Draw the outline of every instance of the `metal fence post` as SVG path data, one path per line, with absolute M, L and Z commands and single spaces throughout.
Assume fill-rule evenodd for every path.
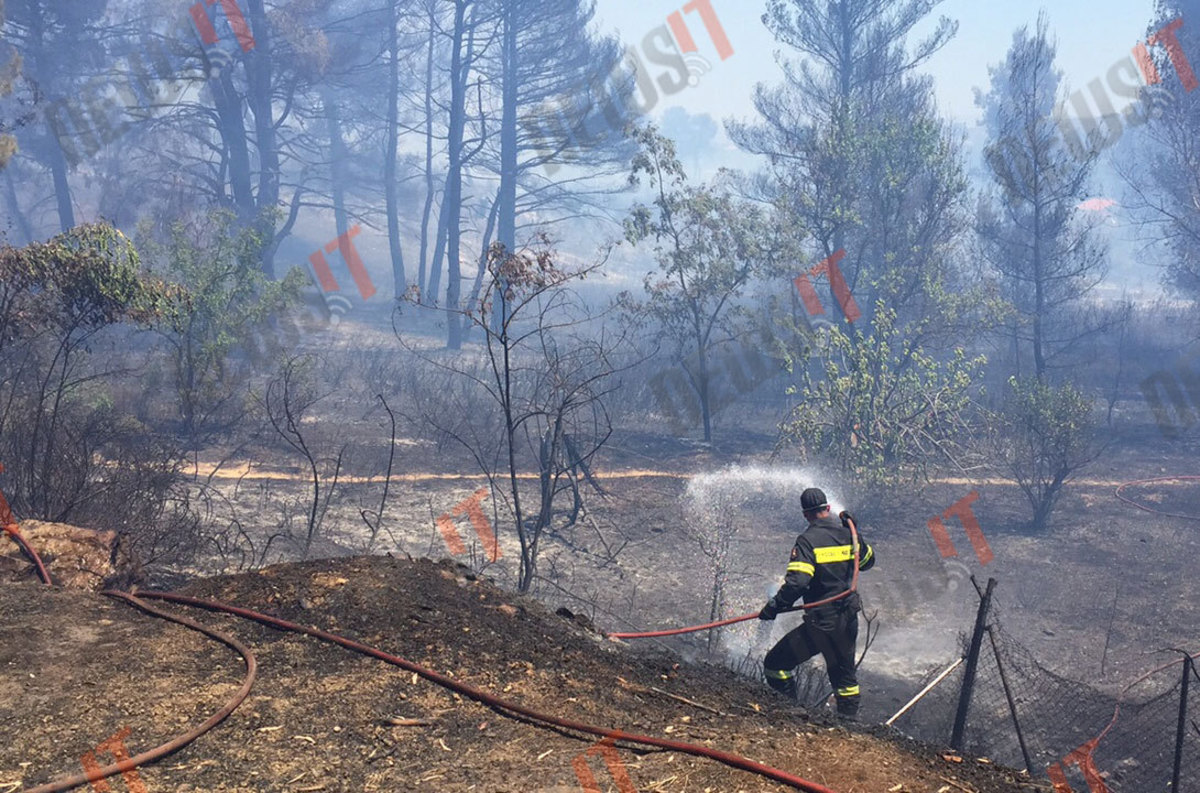
M 1187 716 L 1190 675 L 1194 673 L 1193 662 L 1191 656 L 1184 654 L 1183 674 L 1178 721 L 1171 791 L 1178 791 L 1179 789 L 1185 733 L 1187 724 Z
M 957 751 L 962 751 L 962 743 L 966 725 L 966 721 L 974 686 L 980 653 L 993 591 L 997 582 L 994 578 L 989 578 L 986 590 L 982 596 L 967 658 L 967 662 L 950 743 L 951 748 Z
M 988 625 L 987 630 L 994 653 L 999 673 L 1009 707 L 1014 726 L 1027 771 L 1033 774 L 1033 765 L 1018 717 L 1015 700 L 1004 668 L 992 626 Z

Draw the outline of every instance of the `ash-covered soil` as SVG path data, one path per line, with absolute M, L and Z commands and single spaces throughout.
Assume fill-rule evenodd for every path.
M 1007 792 L 1030 789 L 1012 773 L 970 757 L 948 762 L 937 747 L 922 747 L 878 731 L 848 731 L 781 701 L 771 691 L 717 667 L 685 664 L 671 654 L 604 640 L 581 623 L 475 578 L 459 566 L 384 557 L 361 557 L 275 566 L 257 573 L 195 581 L 182 590 L 345 634 L 530 707 L 593 723 L 726 749 L 804 776 L 843 793 Z M 259 678 L 248 700 L 227 721 L 180 752 L 137 773 L 146 791 L 582 791 L 571 762 L 594 746 L 596 738 L 541 728 L 476 704 L 392 666 L 307 637 L 283 633 L 234 617 L 165 605 L 242 638 L 259 657 Z M 166 741 L 209 716 L 238 688 L 243 664 L 232 650 L 205 637 L 95 594 L 15 584 L 0 587 L 0 718 L 0 791 L 20 790 L 80 771 L 82 755 L 128 726 L 131 755 Z M 620 758 L 637 791 L 780 791 L 786 787 L 712 762 L 671 752 L 621 749 Z M 617 782 L 598 753 L 588 763 L 602 790 L 617 790 Z

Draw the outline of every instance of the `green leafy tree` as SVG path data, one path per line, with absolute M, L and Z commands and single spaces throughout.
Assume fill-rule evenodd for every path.
M 1019 379 L 1014 377 L 1009 380 L 1010 390 L 1000 413 L 993 424 L 993 437 L 998 459 L 1026 497 L 1032 511 L 1031 529 L 1043 530 L 1063 491 L 1064 486 L 1104 451 L 1095 441 L 1095 420 L 1092 401 L 1071 383 L 1053 387 L 1034 378 Z
M 100 503 L 118 493 L 123 511 L 95 521 L 101 528 L 127 529 L 126 520 L 137 518 L 135 506 L 162 495 L 161 483 L 170 481 L 174 461 L 169 451 L 145 438 L 147 431 L 116 408 L 108 388 L 117 375 L 128 375 L 131 369 L 109 370 L 101 361 L 118 359 L 92 355 L 92 349 L 115 340 L 104 332 L 122 325 L 154 326 L 172 316 L 184 298 L 180 290 L 144 273 L 136 249 L 120 231 L 101 224 L 83 226 L 26 248 L 0 247 L 0 455 L 16 482 L 5 487 L 19 512 L 47 520 L 65 521 L 81 514 L 104 516 Z M 141 463 L 131 450 L 140 443 Z M 146 477 L 130 474 L 141 467 Z
M 1087 297 L 1104 276 L 1107 253 L 1097 234 L 1096 225 L 1078 206 L 1088 196 L 1090 176 L 1096 161 L 1094 152 L 1080 161 L 1059 135 L 1052 113 L 1061 96 L 1061 76 L 1054 66 L 1055 51 L 1044 15 L 1032 33 L 1026 26 L 1017 31 L 1004 64 L 991 70 L 991 91 L 976 100 L 984 110 L 990 137 L 985 156 L 994 185 L 980 203 L 978 228 L 985 258 L 999 276 L 1002 295 L 1015 309 L 1006 329 L 1012 370 L 1020 376 L 1029 370 L 1044 382 L 1053 368 L 1061 369 L 1079 361 L 1078 346 L 1107 326 L 1088 306 Z
M 849 317 L 832 279 L 814 285 L 829 292 L 820 298 L 825 311 L 841 321 L 828 342 L 833 359 L 818 363 L 796 357 L 797 393 L 804 399 L 785 425 L 785 437 L 878 485 L 925 473 L 923 455 L 969 465 L 967 451 L 954 443 L 953 428 L 965 420 L 966 390 L 977 374 L 975 362 L 966 363 L 961 347 L 993 322 L 998 305 L 963 249 L 969 229 L 968 186 L 959 138 L 937 114 L 930 80 L 915 71 L 955 34 L 956 24 L 945 17 L 929 25 L 940 0 L 770 0 L 763 22 L 796 59 L 783 64 L 783 83 L 758 87 L 754 97 L 758 120 L 728 125 L 731 138 L 742 148 L 767 158 L 765 175 L 748 188 L 782 209 L 792 226 L 806 229 L 801 269 L 841 253 L 838 266 L 862 317 Z M 914 31 L 928 25 L 928 37 L 910 46 Z M 941 413 L 946 399 L 955 407 L 949 414 Z
M 1148 31 L 1153 35 L 1169 31 L 1178 42 L 1179 50 L 1173 54 L 1164 43 L 1152 50 L 1157 69 L 1164 80 L 1158 85 L 1144 89 L 1155 112 L 1144 130 L 1145 143 L 1138 161 L 1123 169 L 1132 194 L 1130 203 L 1148 223 L 1149 239 L 1168 253 L 1163 258 L 1165 283 L 1187 298 L 1200 301 L 1200 182 L 1196 175 L 1197 152 L 1200 148 L 1200 93 L 1194 85 L 1184 81 L 1175 67 L 1174 60 L 1181 52 L 1195 70 L 1200 49 L 1200 34 L 1195 23 L 1200 16 L 1200 4 L 1195 0 L 1157 0 L 1155 18 Z
M 715 187 L 690 187 L 672 141 L 649 126 L 636 133 L 642 149 L 634 161 L 630 180 L 637 185 L 644 176 L 655 196 L 650 205 L 636 204 L 625 224 L 626 238 L 635 245 L 652 239 L 657 267 L 645 277 L 646 300 L 640 303 L 625 293 L 620 300 L 630 314 L 655 322 L 671 346 L 699 400 L 705 442 L 712 440 L 713 386 L 712 356 L 715 348 L 738 335 L 739 301 L 754 278 L 772 271 L 772 263 L 781 259 L 787 245 L 761 205 L 735 199 L 728 191 Z
M 270 338 L 274 321 L 297 296 L 305 275 L 295 269 L 282 282 L 271 281 L 259 266 L 262 246 L 257 230 L 238 225 L 233 212 L 216 211 L 190 223 L 181 220 L 171 225 L 165 244 L 148 240 L 142 245 L 159 270 L 187 288 L 190 299 L 158 331 L 169 347 L 181 432 L 193 450 L 233 427 L 244 413 L 247 380 L 254 374 L 246 367 L 236 365 L 235 352 L 249 352 L 254 361 L 263 334 Z
M 960 148 L 952 132 L 936 115 L 931 82 L 914 71 L 953 37 L 957 25 L 942 17 L 925 40 L 910 48 L 907 41 L 915 28 L 924 25 L 941 0 L 770 0 L 763 22 L 795 60 L 782 61 L 784 80 L 779 86 L 758 85 L 753 99 L 759 118 L 753 122 L 728 124 L 730 136 L 742 148 L 765 158 L 767 178 L 751 186 L 792 215 L 790 224 L 807 230 L 806 258 L 815 262 L 845 251 L 839 266 L 867 323 L 879 300 L 898 310 L 900 323 L 943 315 L 936 287 L 959 279 L 955 249 L 967 223 L 964 206 L 968 185 L 962 170 Z M 825 309 L 838 319 L 845 314 L 831 283 Z M 923 331 L 953 338 L 959 329 L 926 322 Z
M 855 329 L 852 336 L 838 327 L 830 328 L 828 356 L 820 365 L 800 369 L 799 403 L 783 426 L 784 437 L 799 445 L 807 454 L 827 458 L 868 486 L 885 488 L 926 477 L 928 466 L 938 459 L 964 468 L 968 451 L 963 442 L 970 434 L 971 391 L 986 360 L 981 356 L 969 360 L 962 348 L 956 348 L 948 361 L 939 361 L 908 339 L 895 324 L 896 311 L 878 304 L 871 333 Z

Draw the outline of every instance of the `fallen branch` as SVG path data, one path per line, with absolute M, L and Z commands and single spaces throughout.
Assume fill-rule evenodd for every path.
M 647 687 L 632 683 L 618 676 L 617 681 L 622 687 L 637 693 L 652 693 L 667 697 L 684 704 L 727 718 L 731 715 L 714 708 L 684 697 L 653 686 Z

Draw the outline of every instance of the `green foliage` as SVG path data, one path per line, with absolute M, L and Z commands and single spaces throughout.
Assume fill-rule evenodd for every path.
M 800 445 L 807 455 L 828 459 L 868 487 L 888 487 L 925 477 L 929 463 L 936 459 L 959 461 L 971 403 L 970 392 L 986 359 L 981 356 L 968 360 L 962 348 L 956 348 L 951 359 L 942 363 L 915 344 L 896 327 L 896 312 L 880 303 L 876 307 L 871 334 L 855 329 L 849 334 L 838 327 L 829 330 L 829 357 L 820 364 L 802 367 L 800 385 L 795 389 L 803 399 L 782 427 L 784 439 Z
M 992 183 L 982 194 L 976 221 L 983 257 L 997 276 L 1002 295 L 1013 306 L 1007 334 L 1012 341 L 1007 371 L 1022 373 L 1031 365 L 1039 379 L 1081 360 L 1080 342 L 1108 328 L 1094 316 L 1089 295 L 1102 279 L 1107 267 L 1107 247 L 1099 230 L 1099 217 L 1080 209 L 1080 202 L 1092 194 L 1091 177 L 1096 161 L 1095 152 L 1078 159 L 1055 130 L 1055 108 L 1063 93 L 1061 77 L 1054 65 L 1055 47 L 1044 15 L 1032 32 L 1027 26 L 1018 30 L 1004 64 L 991 70 L 991 91 L 977 97 L 988 127 L 989 139 L 985 154 Z
M 144 273 L 133 245 L 121 232 L 103 224 L 78 227 L 47 241 L 22 248 L 0 248 L 0 454 L 11 478 L 5 489 L 22 515 L 116 530 L 150 560 L 164 548 L 150 536 L 168 524 L 157 524 L 176 497 L 178 455 L 169 438 L 160 438 L 126 412 L 113 390 L 134 371 L 128 335 L 119 333 L 127 323 L 154 326 L 171 322 L 188 300 L 182 291 Z M 177 536 L 159 538 L 182 554 Z M 177 513 L 186 524 L 189 510 L 182 506 Z
M 183 434 L 196 446 L 204 443 L 214 434 L 225 430 L 241 415 L 243 387 L 250 374 L 232 365 L 233 353 L 239 348 L 255 349 L 258 335 L 266 331 L 271 320 L 297 298 L 305 275 L 295 270 L 282 282 L 271 281 L 260 269 L 262 241 L 254 228 L 238 228 L 233 213 L 217 210 L 192 226 L 180 220 L 171 226 L 166 244 L 147 239 L 143 246 L 158 268 L 187 288 L 190 298 L 160 331 L 169 345 Z
M 739 335 L 739 299 L 755 277 L 771 272 L 773 263 L 786 258 L 785 251 L 797 235 L 791 228 L 787 237 L 760 204 L 735 199 L 728 190 L 707 186 L 689 186 L 672 142 L 650 126 L 638 131 L 637 140 L 642 148 L 634 163 L 629 182 L 637 186 L 644 177 L 656 195 L 650 205 L 636 204 L 625 222 L 626 239 L 634 245 L 653 240 L 656 268 L 644 278 L 645 302 L 624 293 L 618 301 L 632 319 L 651 322 L 673 348 L 673 359 L 682 361 L 689 383 L 699 397 L 706 441 L 711 440 L 712 378 L 709 361 L 714 348 Z
M 1010 390 L 992 433 L 998 458 L 1026 497 L 1032 510 L 1031 526 L 1035 531 L 1044 529 L 1066 483 L 1100 455 L 1101 450 L 1095 442 L 1095 421 L 1092 402 L 1073 384 L 1053 386 L 1032 378 L 1023 380 L 1014 377 L 1009 380 Z
M 0 345 L 17 336 L 26 336 L 50 328 L 92 330 L 126 321 L 146 325 L 157 323 L 172 316 L 186 298 L 180 290 L 142 272 L 138 255 L 131 242 L 118 230 L 103 224 L 92 224 L 78 227 L 42 243 L 35 243 L 20 249 L 6 246 L 0 250 Z

